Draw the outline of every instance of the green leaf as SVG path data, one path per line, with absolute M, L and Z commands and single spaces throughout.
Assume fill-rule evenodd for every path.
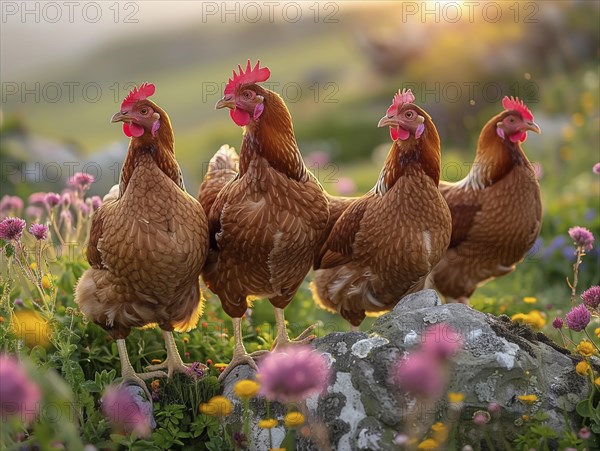
M 581 416 L 585 418 L 587 418 L 592 417 L 593 413 L 592 407 L 590 402 L 589 399 L 585 399 L 577 404 L 576 409 L 577 413 Z

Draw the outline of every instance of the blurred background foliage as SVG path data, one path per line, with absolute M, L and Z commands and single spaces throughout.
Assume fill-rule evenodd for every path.
M 91 194 L 103 195 L 116 182 L 128 143 L 120 128 L 108 122 L 133 83 L 154 82 L 158 89 L 153 99 L 170 114 L 176 137 L 176 152 L 190 192 L 195 194 L 211 156 L 224 142 L 239 148 L 241 132 L 223 111 L 213 111 L 232 69 L 249 59 L 259 59 L 272 70 L 270 86 L 284 97 L 292 115 L 299 144 L 308 164 L 330 193 L 361 194 L 373 187 L 390 143 L 387 131 L 376 127 L 397 88 L 409 87 L 437 125 L 442 141 L 443 179 L 456 180 L 465 176 L 473 159 L 479 130 L 499 110 L 503 95 L 518 95 L 527 102 L 544 134 L 529 137 L 523 148 L 538 170 L 544 205 L 544 226 L 536 247 L 515 273 L 485 286 L 475 294 L 475 304 L 481 308 L 491 299 L 510 306 L 505 297 L 538 296 L 550 308 L 568 304 L 568 288 L 565 283 L 574 250 L 565 232 L 573 225 L 586 226 L 600 238 L 600 178 L 590 170 L 600 159 L 599 1 L 481 2 L 472 10 L 465 2 L 329 2 L 301 4 L 301 18 L 283 2 L 274 8 L 273 21 L 265 4 L 257 2 L 263 19 L 253 23 L 256 14 L 242 3 L 230 4 L 223 18 L 222 2 L 122 2 L 118 21 L 104 4 L 102 20 L 92 23 L 76 14 L 74 23 L 26 23 L 17 16 L 8 18 L 2 25 L 1 194 L 15 194 L 25 198 L 35 191 L 60 191 L 73 171 L 86 170 L 96 177 Z M 600 246 L 596 246 L 581 268 L 581 286 L 600 283 Z M 311 302 L 297 302 L 298 316 Z M 134 23 L 125 22 L 125 12 L 133 12 Z M 260 323 L 262 307 L 259 303 L 256 314 Z

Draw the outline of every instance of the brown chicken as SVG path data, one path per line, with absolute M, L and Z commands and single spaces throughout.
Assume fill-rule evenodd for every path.
M 238 174 L 221 189 L 210 209 L 208 216 L 210 248 L 203 276 L 208 287 L 219 296 L 224 310 L 233 320 L 235 345 L 232 361 L 223 374 L 222 378 L 238 364 L 245 363 L 257 368 L 251 356 L 246 353 L 241 336 L 241 320 L 248 307 L 247 296 L 266 297 L 274 307 L 277 326 L 275 347 L 284 346 L 292 342 L 288 337 L 283 312 L 311 267 L 315 249 L 326 226 L 329 215 L 328 203 L 321 186 L 305 166 L 296 143 L 291 117 L 285 104 L 279 95 L 256 84 L 267 80 L 270 74 L 268 68 L 251 67 L 249 60 L 246 69 L 239 68 L 225 88 L 224 97 L 217 103 L 216 108 L 230 107 L 232 120 L 243 129 Z M 302 343 L 310 341 L 315 336 L 309 335 L 312 327 L 301 334 L 295 342 Z M 206 205 L 209 201 L 201 192 L 200 197 Z
M 312 287 L 316 300 L 325 308 L 339 313 L 356 328 L 362 322 L 367 312 L 381 312 L 391 308 L 426 276 L 444 255 L 450 241 L 451 217 L 447 205 L 438 189 L 440 170 L 440 139 L 430 116 L 414 103 L 414 97 L 410 90 L 396 93 L 392 105 L 379 123 L 379 127 L 388 125 L 393 142 L 378 181 L 372 190 L 351 204 L 336 222 L 320 253 Z
M 475 162 L 466 178 L 456 183 L 441 182 L 440 189 L 448 204 L 452 215 L 453 228 L 450 246 L 445 256 L 438 264 L 427 279 L 426 286 L 436 288 L 449 302 L 457 301 L 466 303 L 478 286 L 493 278 L 505 275 L 513 271 L 516 264 L 522 260 L 526 252 L 531 249 L 540 230 L 542 213 L 539 187 L 532 167 L 521 147 L 521 142 L 525 141 L 529 130 L 540 134 L 540 129 L 533 121 L 533 116 L 523 102 L 517 99 L 505 97 L 502 103 L 504 111 L 492 118 L 483 128 L 479 138 Z
M 206 216 L 199 202 L 185 192 L 181 172 L 174 154 L 174 140 L 172 128 L 167 113 L 147 98 L 155 92 L 154 85 L 144 84 L 138 89 L 134 88 L 121 105 L 121 110 L 112 117 L 112 122 L 124 121 L 123 130 L 131 139 L 127 155 L 121 173 L 118 197 L 106 203 L 94 214 L 87 251 L 87 257 L 91 267 L 83 274 L 76 287 L 76 301 L 84 314 L 107 331 L 117 342 L 121 363 L 123 379 L 134 381 L 144 387 L 143 379 L 165 375 L 160 369 L 167 369 L 169 378 L 174 372 L 184 372 L 187 368 L 181 359 L 176 347 L 172 331 L 187 331 L 195 327 L 202 310 L 199 278 L 208 250 L 208 233 Z M 148 373 L 136 374 L 128 358 L 125 341 L 132 327 L 142 327 L 157 323 L 162 330 L 167 350 L 167 359 L 161 364 L 148 368 Z

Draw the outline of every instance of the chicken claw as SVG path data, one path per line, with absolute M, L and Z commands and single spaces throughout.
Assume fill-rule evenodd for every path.
M 234 354 L 231 361 L 221 374 L 219 376 L 217 381 L 222 382 L 231 371 L 237 366 L 245 364 L 249 366 L 256 371 L 258 371 L 258 368 L 254 360 L 250 354 L 247 354 L 244 349 L 243 353 L 234 351 Z
M 164 369 L 168 369 L 167 378 L 172 378 L 175 373 L 181 373 L 190 375 L 192 370 L 192 364 L 187 364 L 183 362 L 177 349 L 172 332 L 167 331 L 163 331 L 163 337 L 165 341 L 167 352 L 167 357 L 165 361 L 159 364 L 147 366 L 146 369 L 150 371 L 154 371 Z M 204 371 L 208 370 L 205 365 L 199 364 L 204 368 L 200 368 Z
M 116 339 L 117 343 L 122 371 L 122 380 L 121 385 L 126 385 L 129 383 L 135 384 L 143 388 L 147 396 L 151 400 L 151 395 L 144 380 L 149 379 L 167 377 L 167 374 L 162 371 L 156 371 L 141 373 L 136 373 L 130 361 L 128 356 L 124 339 Z

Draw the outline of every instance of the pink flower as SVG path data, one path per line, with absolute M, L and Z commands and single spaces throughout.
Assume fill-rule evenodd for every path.
M 69 186 L 82 189 L 84 191 L 88 189 L 95 180 L 93 176 L 87 173 L 77 172 L 70 178 L 67 182 Z
M 596 163 L 593 167 L 593 169 L 592 169 L 595 174 L 600 174 L 600 162 L 598 163 Z
M 7 212 L 14 212 L 18 213 L 22 210 L 23 206 L 23 202 L 18 196 L 14 196 L 4 195 L 0 201 L 0 215 L 4 216 Z
M 51 208 L 52 208 L 60 203 L 61 199 L 60 195 L 56 193 L 50 192 L 49 194 L 48 192 L 44 198 L 45 203 Z
M 42 224 L 36 223 L 37 224 L 32 224 L 28 230 L 37 240 L 45 240 L 47 237 L 48 232 L 48 228 L 47 226 Z
M 81 212 L 84 216 L 87 216 L 90 212 L 90 207 L 84 202 L 80 200 L 79 200 L 76 205 L 76 206 Z
M 32 205 L 35 204 L 39 204 L 44 205 L 45 203 L 45 198 L 47 194 L 48 193 L 41 192 L 37 192 L 32 194 L 31 194 L 28 199 L 28 203 Z
M 561 317 L 557 317 L 553 320 L 552 325 L 555 329 L 562 329 L 564 325 L 563 319 Z
M 104 416 L 108 419 L 116 426 L 123 429 L 128 432 L 134 431 L 141 437 L 148 437 L 154 425 L 154 420 L 152 416 L 152 405 L 141 396 L 143 389 L 135 385 L 130 385 L 126 386 L 111 386 L 107 388 L 102 399 L 102 409 Z
M 591 318 L 590 313 L 584 304 L 581 304 L 577 306 L 572 308 L 566 315 L 566 321 L 567 325 L 571 330 L 579 332 L 584 330 L 589 323 Z
M 276 400 L 282 402 L 290 402 L 299 401 L 313 394 L 322 392 L 328 385 L 330 374 L 328 363 L 325 357 L 320 353 L 307 346 L 290 346 L 281 351 L 272 352 L 261 360 L 259 364 L 259 374 L 261 385 L 261 394 L 270 400 Z
M 568 232 L 574 243 L 577 247 L 581 247 L 585 250 L 590 251 L 593 247 L 594 237 L 592 233 L 588 229 L 581 227 L 577 226 L 569 229 Z
M 329 161 L 329 156 L 326 152 L 320 151 L 315 151 L 311 153 L 306 157 L 306 165 L 311 169 L 316 169 L 323 168 Z
M 99 209 L 102 205 L 102 199 L 98 196 L 92 196 L 89 200 L 91 204 L 93 211 L 95 211 Z
M 473 415 L 473 423 L 479 426 L 482 426 L 488 423 L 491 419 L 491 418 L 490 414 L 486 411 L 485 411 L 479 410 L 481 411 L 476 411 Z
M 437 360 L 432 358 L 429 354 L 421 351 L 417 351 L 412 353 L 405 359 L 397 363 L 393 371 L 393 381 L 405 390 L 417 395 L 430 398 L 438 398 L 442 393 L 444 388 L 443 371 Z
M 9 417 L 20 416 L 24 423 L 30 423 L 34 421 L 38 414 L 41 397 L 41 392 L 38 386 L 29 377 L 23 366 L 15 359 L 7 355 L 0 355 L 0 379 L 2 382 L 0 385 L 0 421 L 5 423 Z
M 591 432 L 589 428 L 585 427 L 584 427 L 580 429 L 578 433 L 578 437 L 585 440 L 591 437 Z
M 64 190 L 61 196 L 61 203 L 64 207 L 68 208 L 71 205 L 72 201 L 72 193 L 67 190 Z
M 422 339 L 421 350 L 437 359 L 449 359 L 461 349 L 463 342 L 462 336 L 445 323 L 440 323 L 431 326 L 426 329 Z
M 502 408 L 500 404 L 496 402 L 491 402 L 488 406 L 487 408 L 491 415 L 495 417 L 496 417 L 500 416 Z
M 581 298 L 586 306 L 593 309 L 597 308 L 600 304 L 600 286 L 592 286 L 586 290 L 581 294 Z
M 356 185 L 354 181 L 350 178 L 346 177 L 340 177 L 337 182 L 336 188 L 340 195 L 345 196 L 351 195 L 351 194 L 355 193 L 356 189 Z
M 539 180 L 543 177 L 543 169 L 541 163 L 537 162 L 533 162 L 532 165 L 535 177 Z
M 26 225 L 26 221 L 20 218 L 11 217 L 7 217 L 0 222 L 0 238 L 9 241 L 18 241 L 21 239 L 23 231 Z
M 43 214 L 43 209 L 35 206 L 28 206 L 25 211 L 25 216 L 36 222 L 40 221 Z

